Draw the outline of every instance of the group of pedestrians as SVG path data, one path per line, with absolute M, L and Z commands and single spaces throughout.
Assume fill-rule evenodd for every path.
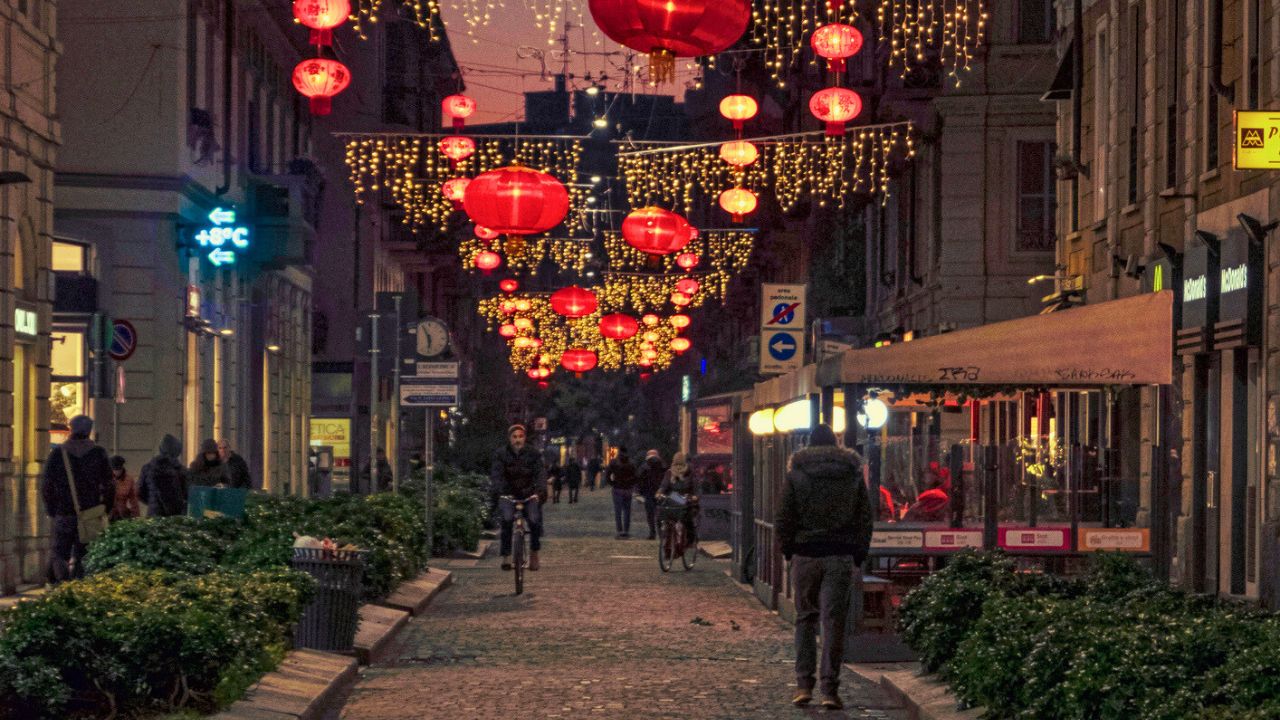
M 103 506 L 111 522 L 141 517 L 141 506 L 146 505 L 149 516 L 170 516 L 186 514 L 189 486 L 221 486 L 249 489 L 252 483 L 247 462 L 230 448 L 228 441 L 205 440 L 198 457 L 188 467 L 181 462 L 182 443 L 167 433 L 160 442 L 157 455 L 144 465 L 136 482 L 128 471 L 125 457 L 111 456 L 92 440 L 94 420 L 82 414 L 69 420 L 69 439 L 52 449 L 46 461 L 40 488 L 46 514 L 51 518 L 53 529 L 50 581 L 55 583 L 83 576 L 82 559 L 87 548 L 81 537 L 80 517 L 87 511 Z

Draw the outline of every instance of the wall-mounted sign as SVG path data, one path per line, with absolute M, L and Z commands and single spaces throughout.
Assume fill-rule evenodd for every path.
M 1110 551 L 1133 552 L 1150 552 L 1150 530 L 1143 528 L 1080 528 L 1080 535 L 1079 549 L 1083 552 Z
M 1181 293 L 1182 306 L 1181 329 L 1189 329 L 1210 326 L 1218 321 L 1219 285 L 1221 280 L 1219 261 L 1216 250 L 1212 249 L 1203 241 L 1197 238 L 1190 242 L 1184 257 Z
M 34 339 L 38 333 L 38 314 L 33 310 L 22 307 L 16 307 L 14 314 L 14 325 L 16 334 L 26 339 Z
M 1034 528 L 1000 527 L 999 532 L 999 547 L 1009 550 L 1039 550 L 1066 551 L 1071 549 L 1071 536 L 1069 528 Z
M 1280 169 L 1280 111 L 1236 111 L 1235 116 L 1235 139 L 1233 159 L 1235 169 Z
M 956 551 L 966 548 L 981 548 L 983 544 L 983 531 L 975 529 L 947 529 L 945 530 L 925 530 L 924 535 L 924 549 L 932 551 Z
M 1261 345 L 1263 312 L 1263 252 L 1260 244 L 1252 243 L 1241 229 L 1231 229 L 1221 243 L 1219 281 L 1218 323 L 1243 322 L 1246 342 L 1251 345 Z
M 195 238 L 206 257 L 212 264 L 219 267 L 236 263 L 237 255 L 249 249 L 251 237 L 250 228 L 237 222 L 237 212 L 233 209 L 218 207 L 209 213 L 208 220 L 211 225 L 203 228 L 196 233 Z
M 128 360 L 136 351 L 138 340 L 137 330 L 129 321 L 117 319 L 113 321 L 112 334 L 110 341 L 109 354 L 112 359 L 121 362 Z
M 429 378 L 407 377 L 401 379 L 401 405 L 405 407 L 452 407 L 459 405 L 459 386 L 454 382 Z

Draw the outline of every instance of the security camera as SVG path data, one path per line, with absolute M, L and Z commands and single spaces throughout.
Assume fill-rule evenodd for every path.
M 1280 226 L 1280 221 L 1274 221 L 1264 226 L 1260 221 L 1253 217 L 1243 213 L 1237 214 L 1237 219 L 1249 237 L 1251 242 L 1258 245 L 1262 245 L 1265 241 L 1267 235 L 1273 230 Z

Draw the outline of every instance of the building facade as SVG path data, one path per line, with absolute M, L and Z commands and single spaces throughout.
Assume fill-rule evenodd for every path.
M 38 481 L 41 463 L 48 450 L 50 414 L 50 338 L 53 290 L 50 263 L 53 233 L 54 168 L 61 131 L 54 90 L 60 45 L 55 38 L 55 5 L 44 0 L 3 0 L 0 4 L 0 302 L 0 594 L 11 593 L 21 585 L 44 582 L 49 527 L 39 500 Z
M 194 458 L 203 439 L 224 438 L 249 462 L 255 485 L 270 492 L 307 492 L 312 274 L 309 267 L 323 177 L 311 155 L 313 130 L 305 102 L 291 86 L 292 69 L 307 53 L 305 33 L 294 24 L 287 8 L 272 3 L 177 0 L 114 3 L 108 10 L 91 1 L 62 2 L 60 93 L 77 100 L 62 111 L 65 150 L 58 163 L 53 264 L 59 290 L 55 308 L 53 386 L 58 402 L 50 425 L 56 437 L 69 417 L 82 411 L 96 418 L 99 443 L 125 457 L 134 473 L 153 455 L 163 434 L 181 438 L 186 461 Z

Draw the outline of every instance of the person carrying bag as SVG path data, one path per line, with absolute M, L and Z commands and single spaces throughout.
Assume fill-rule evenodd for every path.
M 70 420 L 71 438 L 50 452 L 45 464 L 45 473 L 40 487 L 46 513 L 52 520 L 53 532 L 49 579 L 54 583 L 84 576 L 81 562 L 86 550 L 86 544 L 97 538 L 106 527 L 109 516 L 107 503 L 115 493 L 107 452 L 89 439 L 94 424 L 91 418 L 81 415 Z

